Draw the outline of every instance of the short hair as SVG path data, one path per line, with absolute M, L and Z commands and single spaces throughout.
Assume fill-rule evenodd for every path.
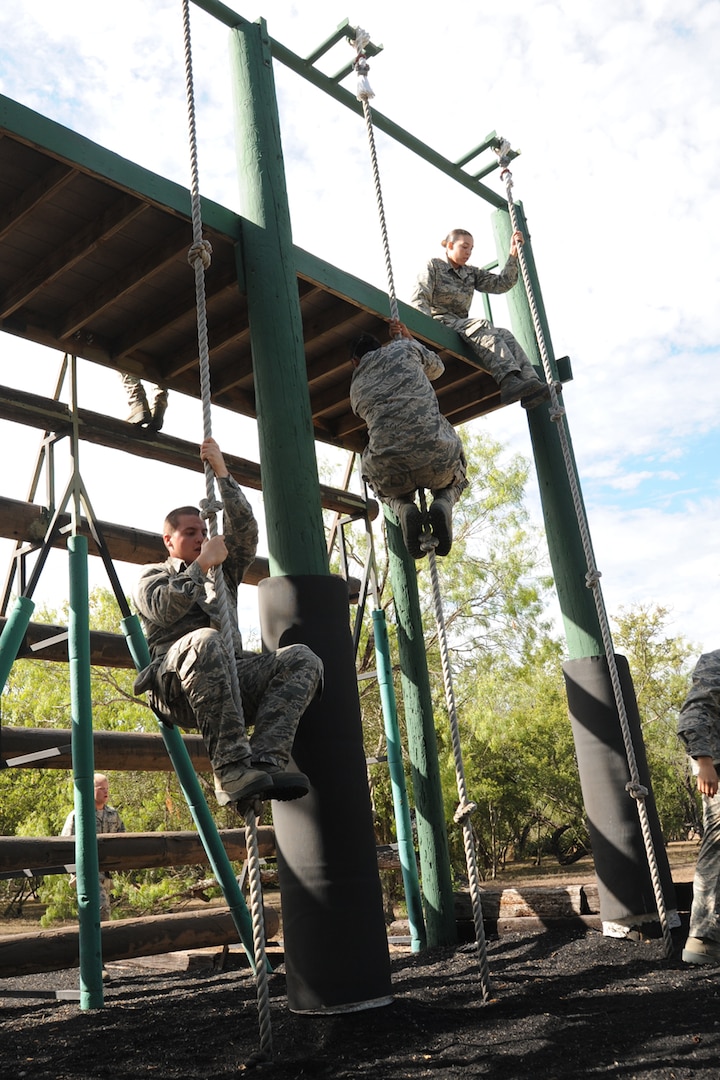
M 362 335 L 354 340 L 351 345 L 351 352 L 350 357 L 351 361 L 360 359 L 367 353 L 379 349 L 381 346 L 379 340 L 372 335 L 364 332 Z
M 189 515 L 194 516 L 202 516 L 199 508 L 192 506 L 183 506 L 170 511 L 166 516 L 163 528 L 163 534 L 174 531 L 178 528 L 180 517 Z
M 468 236 L 472 238 L 473 234 L 469 230 L 458 228 L 450 231 L 442 242 L 442 246 L 446 247 L 449 243 L 453 243 L 462 236 Z

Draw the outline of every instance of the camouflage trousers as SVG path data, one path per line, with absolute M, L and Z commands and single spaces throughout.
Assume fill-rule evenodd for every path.
M 127 395 L 127 404 L 131 406 L 140 405 L 147 409 L 153 409 L 161 401 L 167 404 L 167 391 L 153 383 L 148 383 L 152 388 L 152 401 L 148 404 L 148 398 L 144 387 L 136 375 L 129 375 L 125 372 L 121 372 L 122 383 Z
M 288 763 L 299 721 L 322 684 L 323 662 L 305 644 L 291 645 L 266 654 L 245 653 L 231 660 L 218 630 L 203 628 L 185 635 L 173 644 L 154 671 L 150 695 L 151 703 L 160 717 L 180 727 L 199 728 L 214 771 L 217 775 L 230 766 L 250 766 L 252 761 L 274 764 L 284 768 Z M 237 710 L 231 690 L 231 664 L 235 662 L 243 708 Z M 252 736 L 248 736 L 246 725 L 254 728 Z
M 396 512 L 394 503 L 407 502 L 408 496 L 412 498 L 417 488 L 424 488 L 432 492 L 434 498 L 441 490 L 453 506 L 469 483 L 466 477 L 466 460 L 459 437 L 452 454 L 432 446 L 425 448 L 418 443 L 404 460 L 394 455 L 391 466 L 384 460 L 374 461 L 366 451 L 362 457 L 363 478 L 369 483 L 376 495 Z
M 697 861 L 693 884 L 693 899 L 690 920 L 689 936 L 720 943 L 720 793 L 712 798 L 702 795 L 704 830 Z
M 498 385 L 506 375 L 514 371 L 519 371 L 523 378 L 537 378 L 537 374 L 524 351 L 511 332 L 503 328 L 493 326 L 485 319 L 472 318 L 462 319 L 446 315 L 440 321 L 453 328 L 460 334 L 468 338 L 483 367 L 491 374 Z
M 463 453 L 461 460 L 457 462 L 455 468 L 443 475 L 432 477 L 429 483 L 425 476 L 420 482 L 416 480 L 415 487 L 407 490 L 404 494 L 383 497 L 383 501 L 398 517 L 400 506 L 410 501 L 415 501 L 415 490 L 419 487 L 425 487 L 429 488 L 434 499 L 440 495 L 449 502 L 452 508 L 469 484 L 465 474 L 466 465 Z

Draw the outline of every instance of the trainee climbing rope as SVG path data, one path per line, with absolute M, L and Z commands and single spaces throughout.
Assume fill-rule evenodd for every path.
M 388 408 L 388 403 L 398 396 L 398 376 L 381 394 L 373 390 L 373 383 L 383 377 L 391 353 L 401 359 L 412 348 L 421 354 L 403 369 L 408 388 L 415 382 L 415 395 L 419 376 L 425 403 L 433 422 L 434 444 L 440 446 L 444 440 L 451 449 L 453 476 L 446 472 L 444 486 L 432 487 L 439 479 L 437 475 L 427 484 L 417 479 L 417 474 L 382 478 L 382 484 L 397 482 L 401 489 L 411 480 L 411 488 L 397 494 L 392 507 L 398 515 L 408 552 L 417 559 L 428 551 L 433 581 L 438 632 L 447 660 L 447 644 L 434 554 L 447 555 L 452 543 L 452 506 L 467 485 L 464 455 L 460 441 L 452 426 L 440 414 L 436 396 L 429 381 L 434 370 L 439 375 L 443 369 L 440 358 L 417 343 L 399 320 L 369 102 L 373 94 L 367 81 L 368 66 L 365 51 L 370 37 L 365 31 L 357 29 L 352 44 L 356 50 L 355 68 L 358 74 L 358 98 L 362 103 L 366 121 L 388 278 L 392 334 L 397 339 L 381 349 L 378 342 L 367 335 L 352 344 L 351 361 L 356 368 L 351 389 L 351 404 L 355 412 L 365 417 L 369 427 L 374 410 Z M 449 664 L 444 662 L 445 685 L 451 722 L 462 814 L 455 819 L 462 823 L 468 875 L 472 900 L 479 960 L 482 1002 L 490 1001 L 490 984 L 474 838 L 469 818 L 472 807 L 467 801 Z M 363 476 L 373 467 L 373 458 L 391 465 L 393 448 L 398 438 L 398 430 L 385 426 L 384 440 L 378 436 L 375 447 L 363 454 Z M 414 426 L 415 459 L 423 457 L 416 450 L 424 432 L 419 424 Z M 433 488 L 434 501 L 428 511 L 425 501 L 424 486 Z M 419 489 L 420 509 L 414 503 L 414 490 Z M 411 416 L 417 396 L 406 404 Z M 364 365 L 367 377 L 359 377 Z M 432 407 L 426 388 L 435 403 Z M 394 498 L 387 486 L 388 498 Z
M 374 95 L 367 78 L 369 67 L 365 50 L 371 38 L 367 32 L 358 27 L 350 43 L 356 53 L 353 65 L 358 77 L 356 97 L 361 101 L 366 125 L 387 275 L 391 334 L 395 340 L 383 348 L 372 335 L 364 335 L 351 344 L 351 362 L 354 368 L 351 385 L 351 408 L 367 423 L 369 443 L 362 455 L 362 475 L 378 496 L 398 515 L 406 547 L 414 559 L 424 556 L 418 540 L 425 526 L 437 536 L 437 555 L 448 555 L 452 544 L 452 508 L 467 485 L 465 457 L 459 437 L 440 411 L 436 395 L 429 381 L 436 379 L 445 371 L 441 357 L 413 339 L 399 319 L 370 102 Z M 413 496 L 418 486 L 433 490 L 434 499 L 424 522 Z
M 415 493 L 418 488 L 432 489 L 433 500 L 428 513 L 430 527 L 437 539 L 437 555 L 447 555 L 452 545 L 452 508 L 467 486 L 465 457 L 461 441 L 456 431 L 440 411 L 437 397 L 431 382 L 443 374 L 444 366 L 438 355 L 414 339 L 402 322 L 390 320 L 390 329 L 393 339 L 383 346 L 371 335 L 363 335 L 351 344 L 351 362 L 354 368 L 350 391 L 351 408 L 367 423 L 368 441 L 360 459 L 363 478 L 398 517 L 406 547 L 413 558 L 420 559 L 424 554 L 419 542 L 424 522 L 415 501 Z
M 509 330 L 494 326 L 485 318 L 468 317 L 475 292 L 502 294 L 513 288 L 518 279 L 518 258 L 524 239 L 519 228 L 513 231 L 508 259 L 500 273 L 494 273 L 468 264 L 474 245 L 472 234 L 464 229 L 453 229 L 442 242 L 446 258 L 431 258 L 418 276 L 410 301 L 416 308 L 455 330 L 468 341 L 483 367 L 491 374 L 499 387 L 501 404 L 509 404 L 519 400 L 523 408 L 533 409 L 548 399 L 549 389 L 538 377 L 523 349 Z

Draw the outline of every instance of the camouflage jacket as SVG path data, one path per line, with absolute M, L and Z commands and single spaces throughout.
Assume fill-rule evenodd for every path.
M 467 319 L 475 291 L 502 295 L 516 284 L 518 277 L 518 258 L 510 255 L 501 273 L 497 274 L 473 266 L 453 267 L 446 258 L 432 258 L 418 277 L 410 301 L 413 306 L 437 319 L 451 323 L 456 318 Z
M 689 755 L 694 758 L 704 756 L 711 757 L 714 762 L 720 762 L 720 649 L 712 652 L 701 655 L 693 672 L 691 688 L 680 711 L 678 722 L 678 735 L 684 743 Z
M 168 558 L 165 562 L 146 566 L 138 582 L 134 597 L 153 660 L 163 657 L 172 644 L 188 633 L 206 626 L 221 630 L 220 617 L 213 570 L 206 576 L 195 561 L 188 566 L 175 558 Z M 228 555 L 222 567 L 231 617 L 236 621 L 238 587 L 257 550 L 258 528 L 252 509 L 240 487 L 231 476 L 217 481 L 223 505 L 223 533 Z M 243 652 L 240 631 L 235 626 L 235 648 L 238 655 Z
M 379 496 L 401 494 L 409 490 L 407 478 L 409 473 L 416 476 L 410 487 L 429 484 L 420 475 L 446 471 L 462 457 L 462 444 L 453 427 L 441 413 L 436 395 L 430 381 L 439 378 L 444 371 L 444 364 L 438 355 L 413 339 L 399 338 L 365 355 L 353 373 L 350 391 L 350 402 L 354 413 L 364 419 L 368 428 L 368 445 L 362 455 L 363 474 Z
M 97 834 L 112 833 L 122 833 L 126 831 L 118 811 L 107 803 L 100 811 L 95 806 L 96 824 L 96 830 Z M 68 815 L 61 831 L 61 836 L 67 837 L 75 834 L 75 811 L 73 808 Z

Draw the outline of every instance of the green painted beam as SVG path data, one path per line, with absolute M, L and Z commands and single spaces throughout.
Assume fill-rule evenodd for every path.
M 455 163 L 437 152 L 373 108 L 372 114 L 374 126 L 463 186 L 467 188 L 494 207 L 499 208 L 505 206 L 505 200 Z M 313 66 L 311 53 L 310 59 L 304 59 L 273 39 L 268 38 L 272 56 L 299 75 L 335 99 L 360 117 L 364 117 L 362 105 L 354 94 L 345 89 Z M 193 0 L 194 4 L 217 18 L 231 28 L 247 27 L 251 24 L 225 5 L 214 0 Z M 354 33 L 354 29 L 348 26 L 348 34 Z
M 234 90 L 239 184 L 244 219 L 242 248 L 250 325 L 261 466 L 271 575 L 321 575 L 330 573 L 323 524 L 303 336 L 273 73 L 265 27 L 263 21 L 231 33 L 230 43 Z
M 393 512 L 384 507 L 389 553 L 389 568 L 395 608 L 407 741 L 416 811 L 416 820 L 427 943 L 430 948 L 455 943 L 457 938 L 451 868 L 430 683 L 425 646 L 415 564 L 405 548 L 400 527 Z

